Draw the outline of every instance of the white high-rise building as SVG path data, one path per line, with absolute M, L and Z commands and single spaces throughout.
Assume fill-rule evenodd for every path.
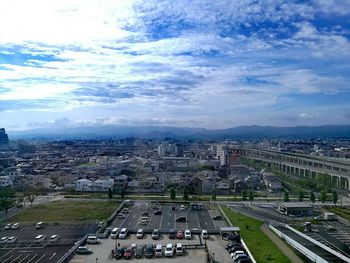
M 220 165 L 223 166 L 227 166 L 229 163 L 229 153 L 228 146 L 226 145 L 222 145 L 222 144 L 217 146 L 217 154 L 216 152 L 217 157 L 220 161 Z

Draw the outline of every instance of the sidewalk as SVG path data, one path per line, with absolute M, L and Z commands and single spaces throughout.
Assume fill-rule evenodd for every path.
M 282 240 L 271 231 L 266 223 L 262 225 L 261 225 L 260 229 L 267 235 L 276 246 L 280 249 L 282 253 L 288 257 L 292 263 L 303 263 L 303 261 L 285 244 L 283 240 Z

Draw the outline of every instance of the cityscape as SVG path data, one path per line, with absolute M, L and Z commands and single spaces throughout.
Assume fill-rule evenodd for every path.
M 200 1 L 91 0 L 47 1 L 4 0 L 0 9 L 0 263 L 74 263 L 147 262 L 253 263 L 349 263 L 350 258 L 350 0 L 284 1 L 234 0 Z

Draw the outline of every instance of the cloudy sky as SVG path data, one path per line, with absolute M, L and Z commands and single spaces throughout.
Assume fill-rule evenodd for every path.
M 191 0 L 97 1 L 88 0 L 32 1 L 2 0 L 0 11 L 0 126 L 12 131 L 44 127 L 67 127 L 104 124 L 157 125 L 216 128 L 222 128 L 253 124 L 282 126 L 332 124 L 350 124 L 350 0 L 285 1 L 279 0 L 252 1 L 248 0 Z

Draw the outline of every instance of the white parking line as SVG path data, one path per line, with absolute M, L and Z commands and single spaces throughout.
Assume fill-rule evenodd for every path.
M 10 255 L 9 258 L 8 257 L 5 261 L 1 262 L 4 263 L 10 260 L 14 257 L 14 255 Z
M 159 225 L 159 229 L 160 229 L 162 225 L 163 217 L 164 216 L 162 212 L 160 223 Z M 169 224 L 170 226 L 170 223 Z
M 11 250 L 0 257 L 0 259 L 4 258 L 5 257 L 10 253 L 16 249 L 13 249 Z
M 36 261 L 33 263 L 37 263 L 46 256 L 46 253 Z
M 56 253 L 55 251 L 53 254 L 49 259 L 50 261 L 54 256 L 55 258 Z
M 28 258 L 30 255 L 29 253 L 27 256 L 26 256 L 17 263 L 25 262 L 23 261 Z
M 21 254 L 19 255 L 10 262 L 11 263 L 15 262 L 15 261 L 21 257 L 22 255 Z
M 35 254 L 30 260 L 25 263 L 29 263 L 33 260 L 39 255 L 37 254 Z
M 198 228 L 201 229 L 201 228 L 199 220 L 197 212 L 195 215 L 196 215 Z

